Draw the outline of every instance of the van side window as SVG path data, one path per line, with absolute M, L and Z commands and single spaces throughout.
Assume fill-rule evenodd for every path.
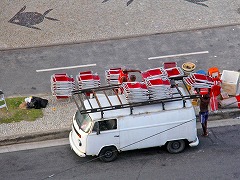
M 112 130 L 117 129 L 117 120 L 115 119 L 109 119 L 111 120 L 106 120 L 97 122 L 94 124 L 93 131 L 95 131 L 96 133 L 97 129 L 97 123 L 99 123 L 99 127 L 100 131 Z

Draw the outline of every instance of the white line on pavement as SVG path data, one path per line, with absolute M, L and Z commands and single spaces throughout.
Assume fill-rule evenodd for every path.
M 153 57 L 149 57 L 148 60 L 160 59 L 165 58 L 177 57 L 186 56 L 192 55 L 203 54 L 209 53 L 209 51 L 200 51 L 202 52 L 198 52 L 186 53 L 181 54 L 169 55 L 163 56 Z
M 65 67 L 54 68 L 46 69 L 36 70 L 36 72 L 39 72 L 52 71 L 65 69 L 69 69 L 78 68 L 85 67 L 96 66 L 96 64 L 88 64 L 86 65 L 71 66 Z

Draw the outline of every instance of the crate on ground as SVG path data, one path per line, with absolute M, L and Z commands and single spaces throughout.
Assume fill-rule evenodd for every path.
M 224 92 L 228 93 L 228 95 L 230 95 L 235 96 L 237 93 L 239 85 L 239 75 L 240 73 L 235 71 L 233 71 L 223 70 L 221 77 L 222 84 L 222 88 Z

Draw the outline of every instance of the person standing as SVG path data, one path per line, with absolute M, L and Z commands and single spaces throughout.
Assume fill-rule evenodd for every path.
M 134 75 L 130 75 L 130 79 L 129 82 L 135 82 L 136 80 L 136 76 Z
M 207 122 L 209 113 L 208 109 L 210 100 L 209 90 L 208 93 L 204 95 L 203 94 L 200 98 L 200 110 L 199 114 L 200 120 L 202 126 L 203 132 L 202 136 L 206 136 L 204 137 L 208 136 L 207 127 Z
M 119 78 L 118 77 L 119 84 L 122 84 L 124 82 L 129 81 L 128 73 L 131 72 L 137 72 L 141 73 L 141 71 L 139 70 L 128 69 L 124 69 L 120 71 Z

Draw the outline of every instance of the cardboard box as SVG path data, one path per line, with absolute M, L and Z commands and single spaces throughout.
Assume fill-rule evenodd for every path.
M 223 70 L 223 72 L 221 76 L 222 84 L 221 86 L 224 92 L 225 92 L 229 95 L 231 95 L 235 96 L 238 90 L 239 82 L 239 72 L 233 71 Z

